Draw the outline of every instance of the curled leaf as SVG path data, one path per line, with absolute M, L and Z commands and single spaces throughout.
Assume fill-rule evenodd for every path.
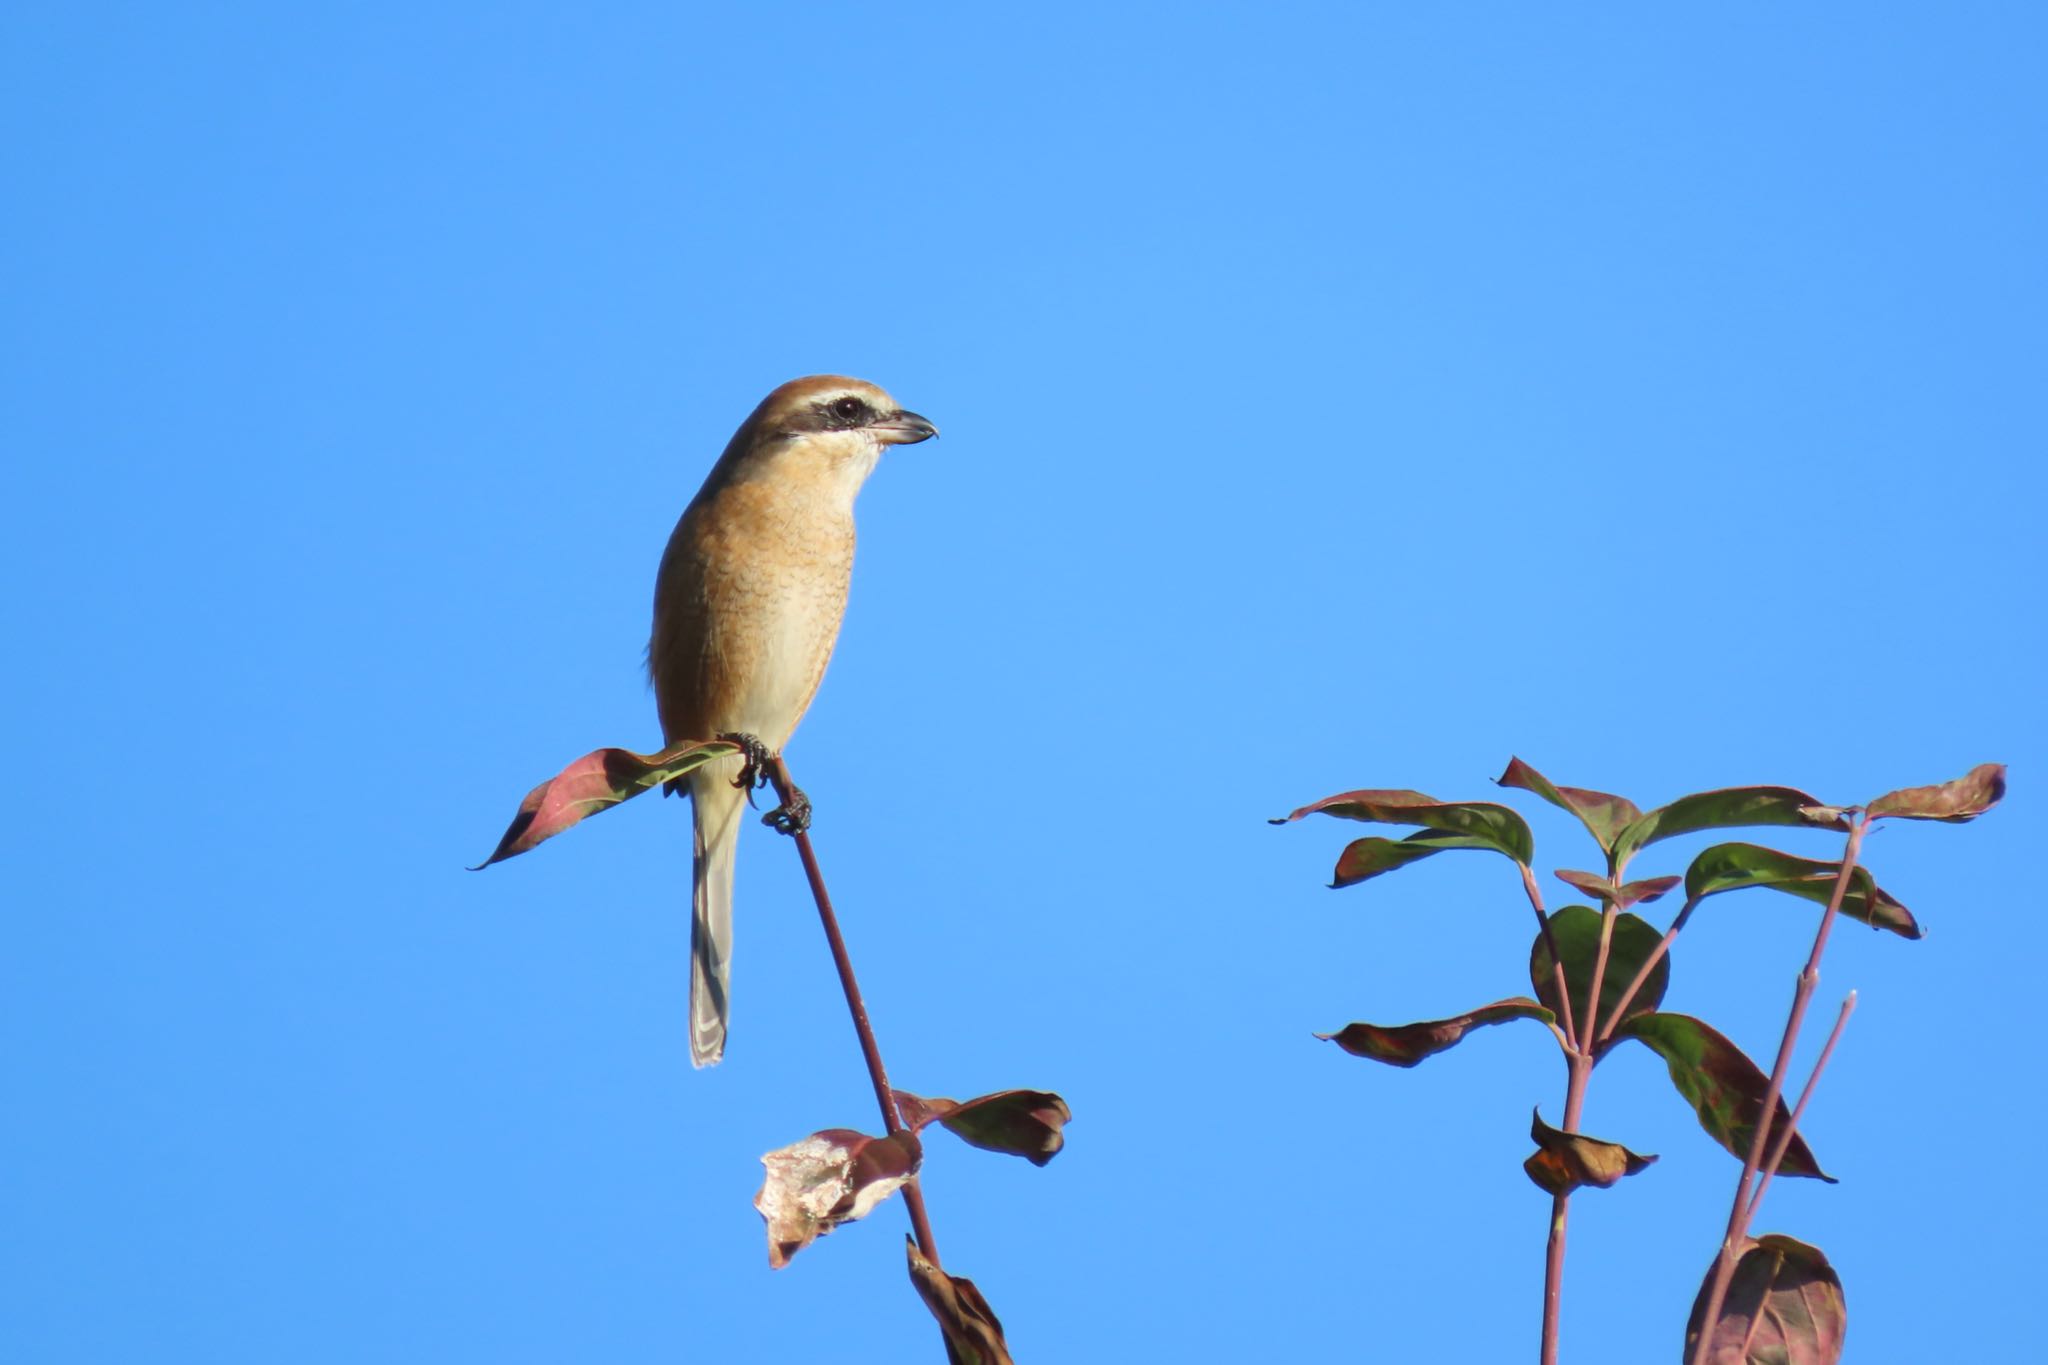
M 1847 831 L 1847 819 L 1838 811 L 1824 807 L 1810 794 L 1786 787 L 1762 786 L 1723 789 L 1688 795 L 1636 818 L 1621 832 L 1609 854 L 1619 863 L 1649 843 L 1705 829 L 1750 826 L 1790 826 Z
M 1820 1249 L 1775 1233 L 1756 1240 L 1746 1238 L 1721 1309 L 1711 1331 L 1707 1359 L 1715 1365 L 1834 1365 L 1841 1358 L 1846 1332 L 1846 1304 L 1840 1280 Z M 1689 1361 L 1697 1344 L 1715 1269 L 1711 1265 L 1696 1298 L 1687 1327 L 1685 1357 Z
M 1556 1017 L 1551 1010 L 1528 998 L 1515 996 L 1449 1019 L 1386 1027 L 1356 1022 L 1333 1034 L 1317 1034 L 1318 1039 L 1333 1041 L 1349 1054 L 1409 1068 L 1430 1056 L 1457 1044 L 1471 1030 L 1520 1018 L 1534 1018 L 1554 1027 Z
M 604 748 L 581 757 L 527 794 L 495 850 L 474 871 L 523 853 L 586 818 L 710 762 L 740 752 L 736 744 L 724 740 L 701 741 L 685 741 L 649 756 L 618 748 Z
M 1977 766 L 1962 778 L 1936 785 L 1901 789 L 1875 799 L 1866 808 L 1869 819 L 1890 817 L 1932 820 L 1954 823 L 1967 822 L 1988 811 L 2004 797 L 2006 785 L 2005 764 L 1987 763 Z
M 1483 839 L 1431 829 L 1423 829 L 1398 841 L 1376 836 L 1361 838 L 1348 845 L 1340 856 L 1333 875 L 1333 890 L 1354 885 L 1449 849 L 1492 849 L 1494 845 Z
M 962 1102 L 944 1098 L 925 1098 L 899 1089 L 894 1092 L 904 1122 L 915 1132 L 936 1120 L 973 1147 L 1023 1157 L 1041 1168 L 1064 1147 L 1063 1127 L 1073 1116 L 1064 1098 L 1053 1092 L 1019 1089 L 991 1093 Z
M 1012 1365 L 1000 1323 L 984 1296 L 970 1279 L 948 1275 L 925 1258 L 911 1239 L 906 1238 L 909 1272 L 915 1288 L 939 1324 L 945 1339 L 950 1365 Z
M 1487 847 L 1526 865 L 1533 857 L 1533 837 L 1522 818 L 1508 806 L 1484 802 L 1442 802 L 1417 791 L 1372 789 L 1341 793 L 1299 808 L 1274 824 L 1288 823 L 1317 812 L 1359 821 L 1415 826 L 1451 835 L 1460 835 L 1473 842 L 1444 845 L 1456 847 Z
M 1555 1195 L 1583 1186 L 1609 1188 L 1625 1176 L 1636 1174 L 1659 1159 L 1654 1155 L 1639 1155 L 1618 1144 L 1552 1128 L 1541 1119 L 1540 1110 L 1533 1112 L 1531 1135 L 1539 1150 L 1524 1161 L 1524 1170 L 1538 1186 Z
M 1824 906 L 1831 898 L 1841 864 L 1807 859 L 1746 842 L 1713 845 L 1697 855 L 1686 873 L 1686 895 L 1693 900 L 1728 891 L 1757 887 L 1780 891 Z M 1925 935 L 1910 911 L 1878 885 L 1865 867 L 1854 867 L 1841 907 L 1841 914 L 1912 940 Z
M 1615 1032 L 1615 1040 L 1633 1036 L 1663 1057 L 1675 1088 L 1694 1110 L 1704 1130 L 1740 1161 L 1746 1159 L 1768 1088 L 1768 1077 L 1733 1043 L 1697 1018 L 1673 1013 L 1647 1013 L 1625 1020 Z M 1815 1178 L 1834 1184 L 1834 1178 L 1821 1171 L 1802 1135 L 1794 1134 L 1778 1173 Z M 1791 1119 L 1782 1096 L 1778 1097 L 1773 1124 L 1773 1143 Z
M 1572 1018 L 1583 1034 L 1612 1015 L 1629 983 L 1661 941 L 1662 935 L 1642 918 L 1626 912 L 1616 914 L 1597 1016 L 1588 1013 L 1592 979 L 1600 944 L 1602 913 L 1584 905 L 1562 907 L 1549 916 L 1550 934 L 1564 963 L 1566 983 L 1572 999 Z M 1560 1009 L 1549 943 L 1539 930 L 1531 946 L 1530 979 L 1539 1001 L 1554 1010 Z M 1629 1005 L 1630 1015 L 1655 1010 L 1668 988 L 1671 969 L 1668 951 L 1651 971 Z
M 914 1175 L 921 1161 L 921 1148 L 915 1133 L 905 1132 L 879 1138 L 847 1129 L 827 1129 L 762 1157 L 767 1176 L 753 1203 L 766 1222 L 771 1266 L 781 1268 L 802 1248 L 845 1223 L 859 1219 Z
M 1512 758 L 1507 770 L 1496 780 L 1497 784 L 1527 790 L 1577 816 L 1603 850 L 1611 852 L 1622 830 L 1641 816 L 1639 809 L 1625 797 L 1586 789 L 1555 786 L 1541 774 L 1518 758 Z

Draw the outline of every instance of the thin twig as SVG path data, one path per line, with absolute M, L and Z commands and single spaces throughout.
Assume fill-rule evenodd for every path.
M 1819 963 L 1852 877 L 1868 823 L 1867 817 L 1851 815 L 1853 822 L 1832 894 L 1817 931 L 1807 963 L 1799 975 L 1790 1012 L 1732 1204 L 1726 1235 L 1715 1265 L 1691 1365 L 1704 1365 L 1738 1258 L 1736 1251 L 1747 1233 L 1752 1209 L 1751 1191 L 1765 1151 L 1791 1057 L 1808 1004 L 1819 978 Z
M 1766 1190 L 1779 1169 L 1791 1142 L 1797 1133 L 1807 1105 L 1856 1005 L 1858 995 L 1852 990 L 1844 999 L 1836 1021 L 1790 1115 L 1790 1119 L 1784 1130 L 1776 1135 L 1770 1152 L 1759 1172 L 1757 1185 L 1749 1203 L 1747 1218 L 1752 1225 Z
M 842 935 L 807 830 L 800 828 L 792 831 L 828 943 L 887 1131 L 892 1135 L 907 1131 L 897 1104 Z M 901 1188 L 919 1250 L 936 1268 L 939 1260 L 918 1178 L 914 1176 Z M 780 755 L 769 760 L 768 776 L 783 807 L 790 807 L 796 799 L 796 788 Z
M 1579 1050 L 1578 1030 L 1575 1025 L 1572 1007 L 1562 961 L 1533 871 L 1527 864 L 1521 864 L 1520 869 L 1526 895 L 1538 920 L 1540 932 L 1553 963 L 1555 986 L 1560 1004 L 1559 1012 L 1563 1022 L 1565 1035 L 1572 1051 Z
M 1596 1046 L 1603 1044 L 1610 1038 L 1642 987 L 1657 965 L 1668 953 L 1670 946 L 1684 926 L 1698 903 L 1697 897 L 1686 901 L 1667 932 L 1638 969 L 1617 1001 L 1617 1006 L 1604 1025 L 1597 1032 Z

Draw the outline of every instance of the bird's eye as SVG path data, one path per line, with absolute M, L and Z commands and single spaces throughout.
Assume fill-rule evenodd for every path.
M 867 406 L 859 397 L 847 396 L 835 400 L 831 405 L 831 412 L 838 418 L 850 423 L 862 420 L 867 413 Z

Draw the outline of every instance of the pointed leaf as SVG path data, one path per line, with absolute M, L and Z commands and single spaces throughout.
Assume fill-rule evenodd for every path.
M 905 1238 L 910 1274 L 916 1289 L 943 1331 L 950 1365 L 1012 1365 L 1000 1323 L 989 1304 L 971 1280 L 946 1274 L 923 1256 L 912 1239 Z
M 1709 847 L 1696 856 L 1685 877 L 1687 898 L 1695 899 L 1732 890 L 1759 887 L 1781 891 L 1824 906 L 1831 898 L 1840 863 L 1806 859 L 1755 844 L 1727 843 Z M 1865 867 L 1855 867 L 1840 910 L 1844 915 L 1911 940 L 1925 935 L 1910 911 L 1879 886 Z
M 1841 1282 L 1820 1249 L 1781 1235 L 1768 1235 L 1759 1239 L 1747 1239 L 1710 1337 L 1708 1360 L 1717 1365 L 1833 1365 L 1841 1359 L 1846 1332 L 1846 1306 Z M 1689 1360 L 1697 1344 L 1714 1271 L 1710 1265 L 1688 1322 L 1685 1351 Z
M 1615 901 L 1623 910 L 1635 904 L 1649 903 L 1661 898 L 1681 881 L 1678 876 L 1662 876 L 1630 882 L 1617 888 L 1611 878 L 1592 872 L 1561 869 L 1553 873 L 1558 879 L 1602 902 Z
M 494 852 L 475 871 L 527 851 L 583 819 L 691 771 L 715 759 L 739 753 L 739 746 L 728 741 L 685 741 L 649 756 L 618 748 L 604 748 L 583 756 L 528 793 Z
M 1360 839 L 1347 846 L 1336 864 L 1332 885 L 1334 890 L 1357 884 L 1448 849 L 1492 849 L 1491 842 L 1470 836 L 1425 829 L 1398 841 L 1375 836 Z
M 1705 1131 L 1740 1161 L 1746 1158 L 1762 1110 L 1769 1079 L 1743 1052 L 1721 1034 L 1694 1017 L 1672 1013 L 1634 1015 L 1618 1028 L 1614 1038 L 1636 1037 L 1663 1057 L 1675 1087 L 1692 1107 Z M 1802 1135 L 1794 1134 L 1778 1173 L 1817 1178 L 1834 1184 L 1834 1178 L 1821 1172 Z M 1782 1097 L 1778 1099 L 1773 1125 L 1773 1144 L 1791 1118 Z
M 1064 1145 L 1062 1129 L 1073 1118 L 1068 1104 L 1057 1093 L 1018 1089 L 992 1093 L 964 1101 L 921 1097 L 902 1090 L 894 1091 L 904 1122 L 915 1132 L 936 1120 L 973 1147 L 1023 1157 L 1042 1168 Z
M 1584 1186 L 1610 1187 L 1626 1176 L 1636 1174 L 1658 1159 L 1655 1155 L 1639 1155 L 1618 1144 L 1556 1130 L 1545 1123 L 1537 1110 L 1532 1116 L 1532 1136 L 1539 1149 L 1523 1163 L 1526 1174 L 1540 1187 L 1555 1195 Z
M 1359 821 L 1418 826 L 1448 834 L 1465 836 L 1476 843 L 1451 846 L 1492 848 L 1525 865 L 1533 858 L 1533 837 L 1523 819 L 1509 807 L 1490 802 L 1442 802 L 1417 791 L 1370 789 L 1337 794 L 1298 809 L 1273 824 L 1287 823 L 1317 812 Z
M 1662 934 L 1641 918 L 1625 911 L 1616 915 L 1597 1017 L 1587 1014 L 1592 978 L 1600 942 L 1602 914 L 1583 904 L 1562 907 L 1548 918 L 1562 960 L 1572 1003 L 1572 1019 L 1584 1030 L 1589 1017 L 1602 1024 L 1615 1009 L 1627 985 L 1662 940 Z M 1550 947 L 1540 931 L 1532 944 L 1529 977 L 1539 999 L 1553 1010 L 1559 1010 Z M 1671 970 L 1668 952 L 1659 960 L 1630 1004 L 1631 1016 L 1656 1009 L 1668 987 Z
M 1987 763 L 1979 765 L 1964 777 L 1939 785 L 1901 789 L 1877 798 L 1865 808 L 1870 819 L 1890 817 L 1933 820 L 1954 823 L 1967 822 L 1988 811 L 2004 797 L 2006 784 L 2004 764 Z
M 921 1161 L 921 1145 L 913 1132 L 877 1137 L 846 1129 L 828 1129 L 763 1156 L 766 1178 L 753 1203 L 766 1222 L 771 1266 L 781 1269 L 800 1249 L 845 1223 L 862 1217 L 915 1174 Z
M 1554 1026 L 1556 1017 L 1551 1010 L 1525 997 L 1513 997 L 1449 1019 L 1386 1027 L 1356 1022 L 1334 1034 L 1317 1034 L 1318 1039 L 1336 1042 L 1345 1052 L 1402 1067 L 1411 1067 L 1428 1057 L 1455 1045 L 1473 1029 L 1519 1018 L 1533 1018 Z
M 1623 830 L 1609 854 L 1619 863 L 1644 846 L 1660 840 L 1705 829 L 1750 826 L 1790 826 L 1847 831 L 1847 819 L 1838 809 L 1824 807 L 1808 793 L 1785 787 L 1761 786 L 1723 789 L 1688 795 L 1639 817 Z
M 1622 830 L 1641 815 L 1638 808 L 1625 797 L 1586 789 L 1556 786 L 1518 758 L 1513 758 L 1496 784 L 1527 790 L 1577 816 L 1604 850 L 1611 851 Z

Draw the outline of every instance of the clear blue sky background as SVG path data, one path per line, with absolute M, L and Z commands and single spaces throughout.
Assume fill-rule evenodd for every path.
M 1781 1181 L 1762 1223 L 1822 1244 L 1846 1278 L 1857 1362 L 2020 1359 L 2038 1291 L 2041 726 L 2048 35 L 2039 6 L 583 6 L 38 5 L 11 9 L 0 54 L 9 687 L 0 1356 L 25 1362 L 936 1360 L 936 1337 L 904 1279 L 896 1204 L 770 1272 L 752 1198 L 760 1153 L 826 1125 L 872 1125 L 871 1102 L 791 849 L 756 830 L 742 848 L 733 1051 L 712 1073 L 686 1064 L 686 811 L 649 799 L 473 876 L 526 787 L 590 747 L 657 740 L 640 666 L 653 570 L 667 531 L 739 418 L 777 381 L 825 369 L 872 377 L 944 427 L 943 441 L 891 453 L 862 498 L 862 553 L 839 657 L 791 753 L 898 1083 L 933 1094 L 1050 1086 L 1073 1103 L 1069 1149 L 1044 1171 L 934 1138 L 927 1187 L 948 1266 L 980 1282 L 1025 1360 L 1531 1358 L 1547 1201 L 1520 1173 L 1531 1106 L 1560 1117 L 1563 1074 L 1540 1028 L 1496 1028 L 1411 1073 L 1346 1058 L 1311 1031 L 1444 1015 L 1524 988 L 1529 914 L 1498 859 L 1445 858 L 1359 891 L 1323 889 L 1350 825 L 1268 828 L 1265 818 L 1348 786 L 1484 797 L 1508 756 L 1651 803 L 1713 785 L 1786 781 L 1840 803 L 2010 760 L 2013 798 L 1976 826 L 1886 828 L 1868 855 L 1932 936 L 1837 935 L 1819 1013 L 1855 986 L 1863 1001 L 1806 1127 L 1839 1187 Z M 1577 1201 L 1566 1292 L 1568 1361 L 1670 1360 L 1736 1176 L 1644 1052 L 1623 1052 L 1595 1078 L 1588 1129 L 1664 1158 L 1647 1175 Z M 1756 893 L 1716 902 L 1681 943 L 1671 999 L 1768 1057 L 1813 916 Z M 1594 861 L 1566 818 L 1535 809 L 1545 868 Z M 1678 871 L 1695 839 L 1637 864 Z

